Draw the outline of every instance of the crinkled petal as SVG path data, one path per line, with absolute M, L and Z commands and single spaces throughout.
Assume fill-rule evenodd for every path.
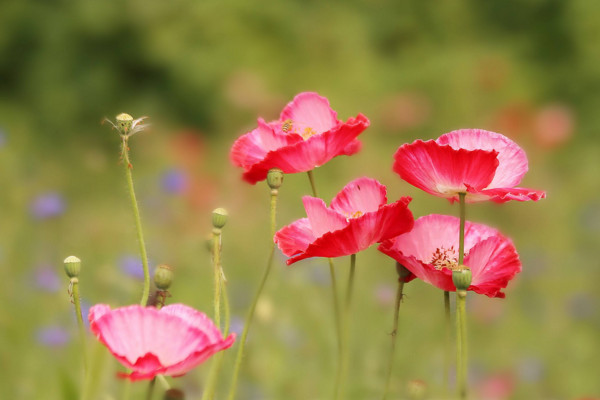
M 313 92 L 304 92 L 297 95 L 283 110 L 280 117 L 281 121 L 291 120 L 292 124 L 297 123 L 301 125 L 299 134 L 303 133 L 305 128 L 311 128 L 317 133 L 322 133 L 330 130 L 338 124 L 337 113 L 331 109 L 328 99 Z
M 394 203 L 382 206 L 379 210 L 365 214 L 360 217 L 350 219 L 347 226 L 339 230 L 328 232 L 312 241 L 303 252 L 292 257 L 287 261 L 288 265 L 309 257 L 339 257 L 354 254 L 364 250 L 374 244 L 393 237 L 410 230 L 414 222 L 413 215 L 407 207 L 411 199 L 406 197 Z
M 438 270 L 431 265 L 423 262 L 412 256 L 405 254 L 396 247 L 393 240 L 388 240 L 383 242 L 378 248 L 378 250 L 392 258 L 409 270 L 414 275 L 406 280 L 409 281 L 416 277 L 427 283 L 446 291 L 454 291 L 455 289 L 452 280 L 451 271 L 446 269 L 442 270 Z
M 516 274 L 521 271 L 521 263 L 517 252 L 513 244 L 509 239 L 498 234 L 477 243 L 465 258 L 464 264 L 470 268 L 472 273 L 472 283 L 469 289 L 481 294 L 484 294 L 490 297 L 504 297 L 505 295 L 501 291 Z
M 363 214 L 370 212 L 377 211 L 380 206 L 387 203 L 386 191 L 386 187 L 374 179 L 364 177 L 355 180 L 346 185 L 336 196 L 331 203 L 331 209 L 350 217 L 358 211 Z
M 305 250 L 316 238 L 312 231 L 310 222 L 309 222 L 308 218 L 302 218 L 284 227 L 277 232 L 274 237 L 274 240 L 284 255 L 290 257 L 305 251 Z
M 467 187 L 468 193 L 466 197 L 468 202 L 485 201 L 490 200 L 500 204 L 511 200 L 522 201 L 530 201 L 528 200 L 537 201 L 546 197 L 546 192 L 543 191 L 525 188 L 502 188 L 478 190 L 471 187 Z
M 259 118 L 257 128 L 246 134 L 238 138 L 233 145 L 230 154 L 230 159 L 234 165 L 247 169 L 253 165 L 263 160 L 269 151 L 273 151 L 286 146 L 302 141 L 302 138 L 296 135 L 291 135 L 279 134 L 268 124 L 263 119 Z
M 326 207 L 325 203 L 322 199 L 309 196 L 304 196 L 302 200 L 310 223 L 313 234 L 317 237 L 321 236 L 327 232 L 329 232 L 341 229 L 348 224 L 346 217 L 339 213 Z
M 134 371 L 129 379 L 146 379 L 157 374 L 169 374 L 168 369 L 182 363 L 196 353 L 207 354 L 207 349 L 220 347 L 224 340 L 212 322 L 203 314 L 181 304 L 174 304 L 164 308 L 165 312 L 152 307 L 130 306 L 111 310 L 107 305 L 95 305 L 90 311 L 90 328 L 97 337 L 121 363 Z M 176 371 L 180 374 L 185 373 L 183 367 Z M 186 362 L 186 366 L 192 365 Z
M 462 129 L 446 133 L 440 137 L 435 141 L 441 145 L 450 145 L 452 148 L 457 149 L 494 151 L 498 152 L 499 165 L 495 172 L 493 180 L 489 183 L 488 188 L 503 188 L 517 186 L 528 169 L 528 162 L 525 152 L 514 142 L 503 135 L 497 133 L 479 129 Z
M 418 140 L 410 144 L 403 145 L 395 152 L 393 169 L 403 179 L 409 183 L 431 194 L 451 199 L 456 197 L 458 193 L 466 191 L 466 185 L 480 189 L 486 188 L 492 180 L 498 164 L 497 151 L 454 149 L 448 145 L 441 145 L 432 140 L 425 142 Z
M 351 155 L 347 152 L 348 146 L 369 126 L 369 120 L 360 113 L 356 118 L 352 118 L 343 124 L 339 124 L 325 133 L 314 135 L 305 140 L 268 152 L 262 160 L 249 167 L 243 176 L 246 181 L 253 184 L 266 178 L 268 171 L 273 168 L 279 168 L 285 173 L 307 172 L 326 163 L 338 155 Z M 352 146 L 352 150 L 358 151 L 361 146 Z M 288 135 L 296 137 L 298 135 Z

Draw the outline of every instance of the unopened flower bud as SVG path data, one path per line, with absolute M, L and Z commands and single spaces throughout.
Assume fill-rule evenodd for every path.
M 117 127 L 120 132 L 124 134 L 127 134 L 131 128 L 133 121 L 133 117 L 130 115 L 126 113 L 122 113 L 116 116 Z
M 68 277 L 71 278 L 78 277 L 80 272 L 81 266 L 81 261 L 78 257 L 74 256 L 68 256 L 64 261 L 64 265 L 65 271 Z
M 224 227 L 227 221 L 228 216 L 228 212 L 223 208 L 218 208 L 212 211 L 212 223 L 214 228 L 220 229 Z
M 170 388 L 172 389 L 167 390 L 164 395 L 164 400 L 183 400 L 185 399 L 183 390 L 178 389 L 174 388 Z
M 457 291 L 466 291 L 471 284 L 472 276 L 471 270 L 467 266 L 461 265 L 458 269 L 453 271 L 452 275 L 452 279 Z
M 154 276 L 154 282 L 156 287 L 160 290 L 167 290 L 171 285 L 173 278 L 173 273 L 172 268 L 168 266 L 163 264 L 164 265 L 159 265 L 156 269 Z
M 399 280 L 402 282 L 407 282 L 407 280 L 412 274 L 408 269 L 398 262 L 396 262 L 396 269 L 399 276 Z
M 284 174 L 282 170 L 275 168 L 270 170 L 269 171 L 267 175 L 267 182 L 270 188 L 273 189 L 277 189 L 281 186 L 283 182 Z

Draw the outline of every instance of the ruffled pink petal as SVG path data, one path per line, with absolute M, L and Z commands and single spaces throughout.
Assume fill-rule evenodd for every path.
M 309 222 L 308 218 L 302 218 L 289 225 L 285 226 L 276 233 L 274 237 L 275 242 L 283 253 L 285 255 L 289 257 L 303 252 L 316 238 L 312 231 L 310 222 Z
M 304 92 L 297 95 L 283 110 L 280 117 L 280 121 L 292 120 L 292 124 L 301 124 L 299 134 L 302 134 L 305 128 L 311 128 L 317 133 L 322 133 L 330 130 L 338 124 L 337 113 L 331 109 L 329 102 L 326 98 L 319 95 L 313 92 Z
M 480 189 L 486 188 L 492 180 L 498 164 L 497 152 L 493 151 L 454 149 L 448 145 L 441 145 L 432 140 L 425 142 L 418 140 L 410 144 L 402 145 L 394 155 L 395 161 L 392 169 L 409 183 L 431 194 L 452 199 L 457 193 L 466 191 L 466 185 Z
M 505 188 L 517 186 L 528 169 L 528 162 L 525 152 L 514 142 L 503 135 L 493 132 L 477 129 L 462 129 L 447 133 L 439 137 L 436 142 L 442 145 L 448 145 L 457 150 L 461 148 L 468 150 L 475 150 L 496 151 L 499 164 L 494 176 L 493 180 L 489 183 L 488 188 Z
M 350 219 L 347 226 L 339 230 L 328 232 L 317 238 L 307 246 L 305 250 L 287 260 L 288 265 L 310 257 L 337 257 L 354 254 L 366 249 L 373 244 L 393 237 L 410 230 L 414 222 L 413 215 L 407 207 L 411 199 L 406 197 L 394 203 L 382 206 L 378 211 L 367 213 L 360 217 Z
M 543 191 L 525 188 L 502 188 L 478 190 L 470 187 L 467 187 L 468 193 L 466 197 L 468 202 L 483 201 L 490 200 L 500 204 L 511 200 L 522 201 L 530 201 L 528 200 L 537 201 L 546 197 L 546 192 Z
M 521 263 L 517 252 L 513 244 L 509 239 L 499 234 L 490 237 L 476 244 L 465 258 L 464 264 L 470 268 L 472 273 L 472 283 L 469 289 L 481 294 L 484 294 L 490 297 L 505 297 L 501 290 L 505 288 L 510 280 L 521 270 Z
M 134 379 L 166 372 L 169 367 L 177 365 L 187 359 L 193 354 L 200 352 L 205 352 L 207 348 L 219 347 L 223 339 L 213 323 L 205 315 L 179 303 L 164 308 L 165 312 L 149 307 L 145 308 L 137 305 L 119 308 L 114 310 L 105 305 L 98 305 L 91 308 L 89 318 L 92 331 L 117 359 L 127 367 L 134 370 L 135 374 L 129 378 Z
M 306 172 L 324 164 L 339 155 L 350 155 L 347 151 L 348 146 L 369 126 L 369 120 L 360 113 L 356 118 L 349 119 L 346 123 L 337 125 L 325 133 L 314 135 L 303 141 L 269 152 L 261 161 L 254 164 L 243 174 L 243 179 L 252 184 L 265 179 L 269 170 L 273 168 L 279 168 L 285 173 Z M 361 146 L 352 146 L 353 150 L 357 151 Z
M 387 203 L 386 191 L 386 187 L 373 179 L 364 177 L 355 180 L 346 185 L 336 196 L 331 203 L 331 209 L 349 217 L 358 211 L 363 214 L 369 212 L 377 211 L 380 206 Z
M 391 243 L 386 243 L 386 247 L 394 247 L 397 251 L 402 253 L 406 256 L 412 256 L 426 264 L 430 263 L 434 254 L 437 249 L 443 249 L 448 250 L 452 248 L 455 250 L 456 257 L 458 257 L 458 250 L 459 230 L 460 222 L 459 218 L 452 216 L 435 214 L 431 214 L 419 218 L 415 221 L 413 229 L 409 232 L 392 239 Z M 466 221 L 465 226 L 465 253 L 468 253 L 471 248 L 478 242 L 498 233 L 496 230 L 485 225 L 473 223 Z
M 230 154 L 231 162 L 235 165 L 247 169 L 264 159 L 268 152 L 302 141 L 301 137 L 294 135 L 286 135 L 276 133 L 269 124 L 265 123 L 264 119 L 258 118 L 258 127 L 237 139 L 233 145 Z
M 313 234 L 317 237 L 321 236 L 327 232 L 329 232 L 341 229 L 347 225 L 348 223 L 345 217 L 341 214 L 326 207 L 325 203 L 322 199 L 308 196 L 304 196 L 302 199 Z
M 181 362 L 167 368 L 163 374 L 177 377 L 175 376 L 181 376 L 205 361 L 217 352 L 230 348 L 235 341 L 236 333 L 232 333 L 226 338 L 202 349 L 192 354 L 187 358 Z

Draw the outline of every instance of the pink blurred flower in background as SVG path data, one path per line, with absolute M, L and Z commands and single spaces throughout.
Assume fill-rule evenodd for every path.
M 544 191 L 516 187 L 528 169 L 528 162 L 524 151 L 515 143 L 501 134 L 477 129 L 463 129 L 444 134 L 436 140 L 423 141 L 417 140 L 411 144 L 402 145 L 394 155 L 395 161 L 392 169 L 405 181 L 431 194 L 446 198 L 452 202 L 458 200 L 458 193 L 466 191 L 466 202 L 491 201 L 501 203 L 511 200 L 523 201 L 530 200 L 536 201 L 546 196 Z
M 336 196 L 328 208 L 322 199 L 308 196 L 302 197 L 307 217 L 300 219 L 278 231 L 274 239 L 283 253 L 291 258 L 287 261 L 288 265 L 309 257 L 338 257 L 358 253 L 374 244 L 409 231 L 413 226 L 413 216 L 408 207 L 411 197 L 404 197 L 393 203 L 387 204 L 386 187 L 374 179 L 360 178 L 349 183 Z
M 179 376 L 183 375 L 217 352 L 231 347 L 235 339 L 235 333 L 223 338 L 220 332 L 206 315 L 182 304 L 169 305 L 159 310 L 153 307 L 142 307 L 138 305 L 127 306 L 111 310 L 108 305 L 98 304 L 91 308 L 89 314 L 90 328 L 92 332 L 109 350 L 121 364 L 132 370 L 131 374 L 120 374 L 120 376 L 134 380 L 151 379 L 157 375 Z
M 404 266 L 418 278 L 445 291 L 456 291 L 452 278 L 452 271 L 458 267 L 459 218 L 449 216 L 432 214 L 416 220 L 412 231 L 383 242 L 378 249 Z M 511 240 L 503 236 L 496 230 L 487 226 L 466 221 L 465 228 L 465 250 L 464 265 L 468 266 L 472 273 L 472 281 L 469 290 L 492 297 L 506 297 L 502 291 L 516 274 L 521 271 L 521 261 Z
M 237 139 L 231 149 L 230 158 L 233 164 L 244 169 L 243 179 L 252 184 L 265 179 L 270 169 L 279 168 L 285 173 L 306 172 L 324 164 L 338 155 L 352 155 L 361 149 L 361 143 L 355 138 L 369 126 L 369 120 L 361 114 L 344 122 L 337 119 L 337 113 L 330 108 L 329 101 L 316 93 L 305 92 L 297 95 L 282 111 L 279 120 L 266 123 L 262 118 L 258 118 L 258 127 Z

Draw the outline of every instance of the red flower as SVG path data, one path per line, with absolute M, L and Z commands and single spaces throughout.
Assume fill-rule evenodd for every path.
M 420 140 L 401 146 L 394 155 L 395 160 L 393 168 L 405 181 L 431 194 L 449 199 L 452 202 L 458 200 L 458 193 L 466 191 L 466 202 L 474 202 L 490 200 L 501 203 L 511 200 L 523 201 L 530 200 L 536 201 L 546 196 L 544 191 L 516 187 L 528 169 L 527 158 L 524 151 L 515 143 L 501 134 L 477 129 L 463 129 L 444 134 L 439 139 L 424 142 Z
M 345 123 L 337 119 L 337 113 L 330 108 L 328 100 L 315 93 L 305 92 L 299 94 L 283 109 L 279 120 L 267 123 L 262 118 L 258 118 L 258 127 L 237 139 L 231 148 L 230 158 L 233 164 L 244 169 L 243 179 L 252 184 L 265 179 L 270 169 L 279 168 L 285 173 L 306 172 L 324 164 L 338 155 L 352 155 L 360 150 L 362 144 L 355 138 L 369 126 L 369 120 L 361 113 L 355 118 L 351 118 Z
M 235 338 L 235 333 L 223 338 L 220 332 L 206 315 L 182 304 L 173 304 L 158 310 L 153 307 L 144 307 L 134 305 L 111 310 L 108 305 L 98 304 L 91 308 L 89 314 L 90 327 L 92 332 L 124 366 L 132 370 L 131 374 L 119 374 L 132 380 L 151 379 L 157 375 L 181 376 L 217 352 L 231 347 Z
M 412 231 L 383 242 L 378 249 L 393 258 L 422 280 L 446 291 L 456 291 L 452 279 L 452 270 L 457 267 L 459 230 L 460 221 L 456 217 L 432 214 L 416 220 Z M 510 239 L 503 236 L 496 230 L 485 225 L 473 223 L 467 221 L 465 225 L 465 253 L 464 264 L 470 268 L 472 273 L 472 281 L 469 290 L 492 297 L 506 297 L 501 291 L 516 274 L 521 271 L 521 262 L 514 246 Z
M 304 206 L 308 217 L 296 221 L 277 232 L 274 239 L 284 254 L 291 257 L 287 262 L 288 265 L 309 257 L 337 257 L 354 254 L 369 247 L 373 244 L 394 237 L 411 229 L 414 222 L 412 214 L 407 207 L 412 198 L 404 197 L 393 203 L 387 205 L 386 188 L 374 179 L 359 178 L 346 185 L 332 201 L 329 208 L 322 199 L 307 196 L 303 197 Z

